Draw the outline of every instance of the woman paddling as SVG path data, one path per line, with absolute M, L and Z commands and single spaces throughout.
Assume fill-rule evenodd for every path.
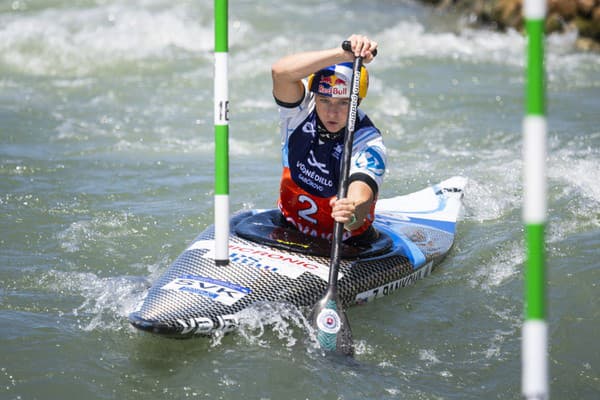
M 355 56 L 362 56 L 365 63 L 372 62 L 377 43 L 362 35 L 353 34 L 348 38 L 352 51 L 346 51 L 340 47 L 317 51 L 303 52 L 285 56 L 272 65 L 273 95 L 279 107 L 283 170 L 278 205 L 286 221 L 307 235 L 331 239 L 334 221 L 344 223 L 344 239 L 360 242 L 376 239 L 377 234 L 372 226 L 377 195 L 385 173 L 386 151 L 381 134 L 364 112 L 359 109 L 355 129 L 347 198 L 340 199 L 336 197 L 340 175 L 340 165 L 346 121 L 350 104 L 350 89 L 352 77 L 352 62 Z M 366 97 L 368 86 L 368 73 L 363 66 L 360 79 L 359 102 Z

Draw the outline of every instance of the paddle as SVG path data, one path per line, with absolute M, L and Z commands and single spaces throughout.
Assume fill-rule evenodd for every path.
M 331 351 L 350 356 L 354 354 L 352 335 L 346 314 L 338 297 L 337 285 L 340 261 L 340 254 L 344 227 L 342 223 L 336 221 L 334 225 L 334 232 L 331 250 L 328 286 L 322 298 L 316 303 L 311 312 L 310 320 L 317 333 L 317 339 L 321 348 L 327 351 Z M 362 57 L 355 57 L 353 65 L 353 73 L 350 91 L 351 95 L 344 140 L 343 155 L 341 166 L 340 180 L 337 197 L 346 198 L 348 187 L 348 178 L 350 166 L 354 132 L 358 106 L 361 69 L 362 65 Z M 352 51 L 350 41 L 344 41 L 341 47 L 347 51 Z

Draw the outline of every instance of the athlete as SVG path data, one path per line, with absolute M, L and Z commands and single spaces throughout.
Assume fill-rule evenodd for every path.
M 352 51 L 346 51 L 339 47 L 318 51 L 303 52 L 283 57 L 272 65 L 273 95 L 279 107 L 283 166 L 278 206 L 286 221 L 305 234 L 332 240 L 334 220 L 344 224 L 344 240 L 373 240 L 378 236 L 372 226 L 376 199 L 385 171 L 386 152 L 380 132 L 362 110 L 358 109 L 353 145 L 347 197 L 339 200 L 336 196 L 339 182 L 344 136 L 350 102 L 350 89 L 354 57 L 362 55 L 364 64 L 371 63 L 377 43 L 362 35 L 353 34 L 348 38 Z M 368 73 L 363 66 L 360 83 L 359 102 L 366 97 L 368 86 Z

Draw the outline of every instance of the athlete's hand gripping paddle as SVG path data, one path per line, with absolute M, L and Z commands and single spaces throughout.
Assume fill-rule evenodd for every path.
M 318 344 L 323 350 L 335 352 L 350 356 L 354 354 L 352 335 L 349 323 L 341 302 L 338 296 L 337 284 L 340 261 L 340 254 L 344 228 L 342 223 L 336 221 L 334 225 L 334 232 L 331 250 L 330 266 L 328 286 L 323 296 L 313 307 L 310 318 L 313 327 L 316 331 Z M 348 180 L 358 106 L 362 57 L 355 57 L 353 65 L 353 71 L 350 94 L 350 103 L 347 120 L 344 141 L 343 156 L 341 166 L 340 181 L 337 195 L 339 199 L 347 197 Z M 347 51 L 352 51 L 350 41 L 344 41 L 341 47 Z M 374 50 L 373 55 L 377 54 Z

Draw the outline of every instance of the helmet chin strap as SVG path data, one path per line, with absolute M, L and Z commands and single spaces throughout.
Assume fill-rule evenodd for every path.
M 336 132 L 329 132 L 321 121 L 318 115 L 316 115 L 317 125 L 317 132 L 319 136 L 322 140 L 335 140 L 344 135 L 345 127 L 341 129 Z

